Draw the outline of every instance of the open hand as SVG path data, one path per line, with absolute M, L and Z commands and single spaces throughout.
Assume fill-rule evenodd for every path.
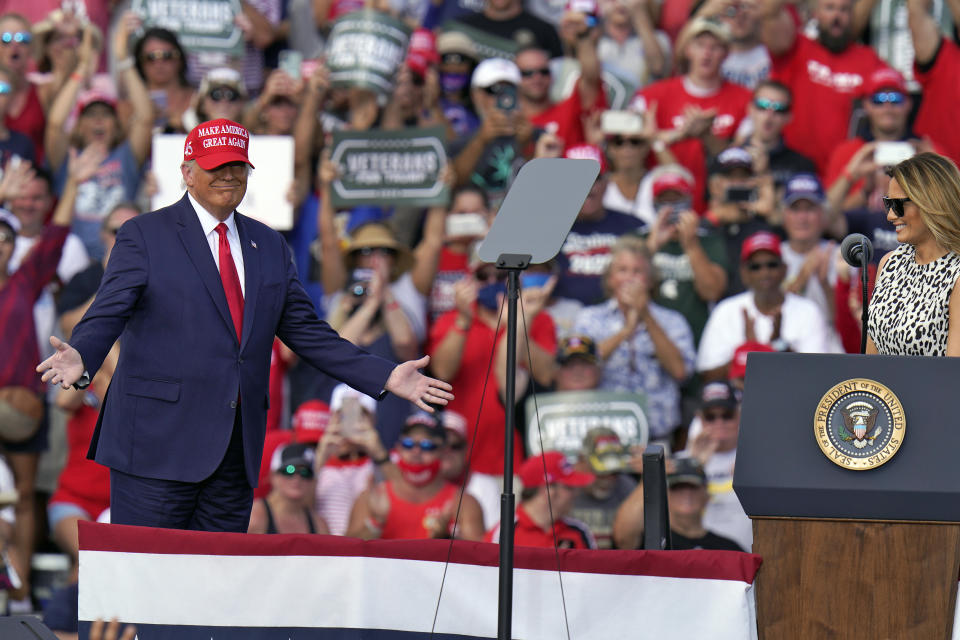
M 444 405 L 454 398 L 451 385 L 446 382 L 420 374 L 419 369 L 426 367 L 431 359 L 428 355 L 420 359 L 408 361 L 396 366 L 391 373 L 385 385 L 386 390 L 415 404 L 420 408 L 433 414 L 434 410 L 431 404 Z
M 57 350 L 54 355 L 40 363 L 36 368 L 37 372 L 42 373 L 42 381 L 60 385 L 63 389 L 68 389 L 82 377 L 84 372 L 84 366 L 79 352 L 68 344 L 54 336 L 50 336 L 50 344 Z

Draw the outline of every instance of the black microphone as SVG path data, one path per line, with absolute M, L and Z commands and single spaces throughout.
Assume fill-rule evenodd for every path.
M 840 247 L 841 254 L 844 260 L 851 266 L 856 267 L 860 267 L 865 263 L 870 261 L 873 256 L 873 248 L 872 244 L 868 238 L 862 234 L 858 233 L 847 235 L 843 240 Z

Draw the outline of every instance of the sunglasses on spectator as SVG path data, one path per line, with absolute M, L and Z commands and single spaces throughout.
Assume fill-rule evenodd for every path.
M 745 265 L 747 269 L 752 272 L 758 272 L 764 269 L 768 269 L 772 270 L 780 268 L 783 263 L 777 259 L 765 262 L 749 262 Z
M 396 257 L 397 251 L 394 249 L 387 247 L 362 247 L 358 249 L 359 255 L 366 256 L 379 255 L 383 256 Z
M 211 90 L 208 95 L 210 99 L 216 102 L 221 102 L 225 101 L 230 102 L 238 102 L 241 98 L 240 93 L 233 89 L 225 87 L 219 87 Z
M 885 212 L 888 212 L 892 209 L 896 217 L 902 218 L 905 214 L 904 206 L 906 202 L 911 202 L 910 198 L 905 197 L 903 198 L 894 198 L 882 197 L 882 200 Z
M 507 274 L 498 272 L 497 270 L 480 270 L 475 273 L 475 279 L 479 282 L 484 283 L 488 283 L 504 281 L 507 279 Z
M 902 104 L 905 100 L 905 96 L 902 92 L 896 91 L 886 91 L 884 92 L 880 92 L 874 93 L 871 97 L 871 101 L 874 105 L 893 104 L 897 105 Z
M 790 105 L 786 102 L 776 101 L 758 97 L 753 100 L 754 105 L 758 110 L 771 111 L 777 113 L 787 113 L 790 109 Z
M 417 447 L 424 452 L 430 452 L 438 450 L 441 446 L 436 442 L 429 439 L 414 440 L 412 437 L 404 437 L 399 440 L 398 443 L 403 449 L 411 450 Z
M 174 49 L 168 50 L 159 50 L 148 52 L 143 54 L 143 60 L 150 62 L 154 62 L 162 60 L 167 61 L 179 58 L 179 52 Z
M 448 53 L 443 55 L 441 59 L 443 64 L 459 64 L 471 61 L 466 57 L 459 53 Z
M 546 67 L 541 68 L 527 69 L 520 70 L 521 77 L 528 78 L 538 74 L 547 77 L 551 75 L 550 69 Z
M 31 32 L 3 32 L 0 36 L 0 41 L 5 44 L 9 44 L 14 42 L 17 43 L 29 44 L 32 40 Z
M 314 475 L 313 469 L 303 466 L 298 466 L 289 464 L 278 470 L 282 475 L 289 476 L 299 475 L 301 477 L 305 479 L 312 479 Z
M 640 147 L 647 143 L 647 142 L 644 138 L 628 137 L 618 135 L 610 138 L 609 141 L 612 146 L 621 146 L 628 144 L 634 147 Z
M 4 82 L 0 82 L 0 95 L 10 94 L 12 91 L 12 87 L 10 83 Z
M 731 420 L 735 417 L 735 413 L 731 410 L 720 412 L 703 413 L 703 421 L 708 423 L 722 420 L 727 421 Z

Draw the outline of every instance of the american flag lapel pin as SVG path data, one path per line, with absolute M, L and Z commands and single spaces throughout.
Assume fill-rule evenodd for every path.
M 253 249 L 257 249 L 257 245 L 255 241 L 251 240 L 251 245 Z

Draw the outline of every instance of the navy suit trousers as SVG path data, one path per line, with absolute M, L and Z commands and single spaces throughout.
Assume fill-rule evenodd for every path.
M 253 498 L 253 489 L 248 482 L 245 471 L 240 412 L 238 408 L 230 442 L 223 459 L 214 473 L 203 481 L 195 483 L 140 477 L 111 469 L 111 523 L 174 529 L 245 533 L 248 527 Z

